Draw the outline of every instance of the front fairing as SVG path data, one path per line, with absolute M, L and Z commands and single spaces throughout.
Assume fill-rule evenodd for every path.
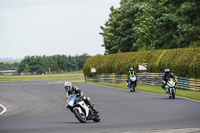
M 175 82 L 173 81 L 168 81 L 167 84 L 168 88 L 175 88 Z
M 134 75 L 130 75 L 132 76 L 129 76 L 131 82 L 136 82 L 137 80 L 136 76 Z
M 72 98 L 68 100 L 66 105 L 68 108 L 72 108 L 74 106 L 76 99 L 77 95 L 75 93 Z

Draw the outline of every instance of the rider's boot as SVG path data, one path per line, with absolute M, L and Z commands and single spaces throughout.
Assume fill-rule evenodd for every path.
M 97 114 L 98 112 L 94 106 L 94 104 L 90 104 L 92 103 L 88 100 L 87 102 L 90 107 L 94 112 L 95 113 Z
M 91 107 L 94 112 L 94 113 L 98 114 L 98 112 L 94 106 Z
M 163 86 L 165 87 L 163 88 L 166 93 L 168 93 L 168 89 L 167 86 Z
M 132 84 L 128 83 L 128 86 L 130 90 L 132 90 L 131 85 Z
M 165 92 L 168 93 L 168 89 L 164 89 Z

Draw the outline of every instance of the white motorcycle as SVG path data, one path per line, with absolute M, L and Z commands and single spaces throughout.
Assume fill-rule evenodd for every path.
M 72 98 L 67 101 L 66 107 L 69 109 L 70 109 L 71 112 L 74 113 L 75 117 L 82 123 L 84 123 L 88 120 L 93 120 L 95 122 L 99 122 L 101 119 L 99 115 L 100 114 L 97 114 L 84 102 L 82 98 L 77 97 L 77 96 L 75 93 Z
M 173 79 L 169 79 L 166 86 L 165 87 L 166 94 L 167 92 L 169 94 L 169 98 L 171 98 L 175 99 L 176 87 L 175 89 L 176 84 L 174 80 Z

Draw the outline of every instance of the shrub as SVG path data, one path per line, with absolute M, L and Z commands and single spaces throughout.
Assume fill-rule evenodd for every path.
M 117 54 L 113 54 L 101 56 L 95 56 L 88 59 L 85 64 L 83 70 L 85 76 L 91 77 L 97 74 L 107 73 L 126 74 L 127 74 L 128 71 L 130 67 L 134 67 L 135 71 L 138 72 L 143 72 L 138 70 L 138 65 L 141 63 L 148 63 L 147 72 L 156 73 L 163 73 L 165 68 L 169 68 L 176 76 L 180 76 L 192 78 L 200 78 L 200 48 L 186 48 L 185 49 L 181 49 L 159 50 L 148 51 L 136 52 L 132 52 Z M 91 73 L 91 68 L 96 68 L 96 73 Z

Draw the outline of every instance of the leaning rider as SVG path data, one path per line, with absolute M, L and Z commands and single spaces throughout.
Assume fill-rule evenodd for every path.
M 167 90 L 165 90 L 165 86 L 166 86 L 168 81 L 170 78 L 174 79 L 174 80 L 177 84 L 177 80 L 174 75 L 174 74 L 170 72 L 169 68 L 167 68 L 163 71 L 165 72 L 163 77 L 162 78 L 162 87 L 167 93 Z
M 135 72 L 133 67 L 132 67 L 128 69 L 130 70 L 129 71 L 127 75 L 127 82 L 131 82 L 130 79 L 131 76 L 134 75 L 137 77 L 136 72 Z M 128 85 L 128 86 L 131 90 L 131 85 L 129 84 Z M 137 86 L 136 82 L 135 84 L 135 88 Z
M 66 89 L 66 94 L 67 100 L 71 99 L 75 93 L 78 97 L 79 97 L 83 99 L 85 103 L 89 105 L 89 106 L 94 112 L 95 113 L 97 114 L 98 112 L 95 107 L 91 104 L 90 99 L 89 97 L 85 97 L 81 92 L 80 88 L 76 86 L 72 87 L 72 83 L 70 82 L 65 82 L 64 85 L 65 91 Z

